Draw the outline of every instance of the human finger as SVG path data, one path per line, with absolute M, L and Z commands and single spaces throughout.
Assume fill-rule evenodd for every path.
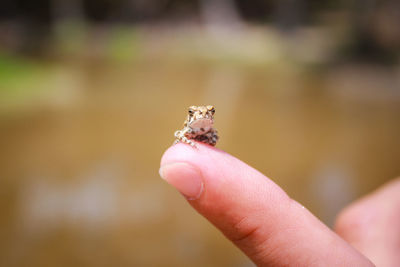
M 178 189 L 188 200 L 191 205 L 219 229 L 258 265 L 265 266 L 371 266 L 371 262 L 317 219 L 301 205 L 293 200 L 276 184 L 259 172 L 231 155 L 210 146 L 197 143 L 197 150 L 185 144 L 177 144 L 167 150 L 163 156 L 161 162 L 160 174 L 169 183 Z
M 341 212 L 337 220 L 335 227 L 335 231 L 378 266 L 400 266 L 400 178 L 392 181 L 370 194 L 355 202 Z

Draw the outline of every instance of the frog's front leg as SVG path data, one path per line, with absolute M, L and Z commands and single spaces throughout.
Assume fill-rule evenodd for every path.
M 186 137 L 187 134 L 191 132 L 191 129 L 187 127 L 186 127 L 182 130 L 180 130 L 176 131 L 174 135 L 175 135 L 176 139 L 174 142 L 174 144 L 181 142 L 187 143 L 193 147 L 195 147 L 195 143 L 191 140 Z

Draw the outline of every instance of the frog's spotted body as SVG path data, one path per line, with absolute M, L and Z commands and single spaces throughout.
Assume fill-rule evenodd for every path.
M 217 131 L 213 127 L 213 116 L 215 112 L 215 108 L 212 106 L 191 106 L 188 110 L 188 114 L 187 118 L 184 123 L 184 128 L 175 132 L 175 136 L 176 138 L 175 143 L 182 142 L 195 146 L 195 143 L 191 140 L 194 140 L 205 143 L 215 146 L 218 139 Z

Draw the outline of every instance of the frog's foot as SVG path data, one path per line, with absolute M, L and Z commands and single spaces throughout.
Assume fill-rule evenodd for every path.
M 218 133 L 217 135 L 217 131 L 213 131 L 213 133 L 212 131 L 209 137 L 209 144 L 213 146 L 215 146 L 219 138 Z
M 195 141 L 194 143 L 193 141 L 189 139 L 185 136 L 183 131 L 176 131 L 175 133 L 176 141 L 175 139 L 174 144 L 176 144 L 180 142 L 181 142 L 191 145 L 192 147 L 196 147 Z

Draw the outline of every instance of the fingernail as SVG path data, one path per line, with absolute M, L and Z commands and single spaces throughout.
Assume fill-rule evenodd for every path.
M 166 164 L 161 167 L 159 171 L 161 177 L 171 185 L 174 187 L 188 199 L 190 200 L 194 200 L 199 198 L 203 190 L 203 183 L 202 176 L 199 169 L 187 163 L 181 162 L 172 163 Z

